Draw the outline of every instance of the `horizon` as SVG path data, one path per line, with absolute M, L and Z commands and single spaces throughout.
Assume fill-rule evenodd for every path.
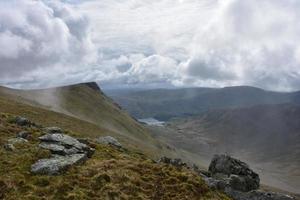
M 234 85 L 230 86 L 214 87 L 207 87 L 195 86 L 191 87 L 183 86 L 178 87 L 174 86 L 166 87 L 143 87 L 139 86 L 135 87 L 131 86 L 122 86 L 104 87 L 99 83 L 95 81 L 90 81 L 86 82 L 82 82 L 70 84 L 59 85 L 55 86 L 51 86 L 36 88 L 18 88 L 2 85 L 0 85 L 0 87 L 16 90 L 30 91 L 31 90 L 44 90 L 60 88 L 65 87 L 69 87 L 83 84 L 96 83 L 100 89 L 100 90 L 104 92 L 109 91 L 122 91 L 120 90 L 128 91 L 132 90 L 133 91 L 139 91 L 160 90 L 170 90 L 189 89 L 216 89 L 237 88 L 250 88 L 257 89 L 269 92 L 286 93 L 295 93 L 300 92 L 300 90 L 284 91 L 270 90 L 259 87 L 247 85 Z

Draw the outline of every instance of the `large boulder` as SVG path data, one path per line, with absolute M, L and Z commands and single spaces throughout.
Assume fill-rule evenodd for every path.
M 105 137 L 100 137 L 96 139 L 96 142 L 100 144 L 109 145 L 114 146 L 118 148 L 122 148 L 122 147 L 121 143 L 117 142 L 119 141 L 113 137 L 109 136 L 103 136 Z
M 34 164 L 31 167 L 31 171 L 33 174 L 48 175 L 57 175 L 68 169 L 70 166 L 84 162 L 87 158 L 86 154 L 72 154 L 74 155 L 60 156 L 53 156 L 52 158 L 39 160 Z
M 215 155 L 212 160 L 209 167 L 210 176 L 205 176 L 202 172 L 201 174 L 204 179 L 209 187 L 213 189 L 221 190 L 230 197 L 235 200 L 294 200 L 294 198 L 290 196 L 282 194 L 276 193 L 265 192 L 257 190 L 259 188 L 259 184 L 260 180 L 258 174 L 251 170 L 247 164 L 237 159 L 231 157 L 227 155 Z
M 249 166 L 245 163 L 237 159 L 231 157 L 227 155 L 215 155 L 212 160 L 209 166 L 209 172 L 213 175 L 211 176 L 216 177 L 221 174 L 225 175 L 228 177 L 220 179 L 224 182 L 230 187 L 235 190 L 246 192 L 257 189 L 259 188 L 260 178 L 259 180 L 259 175 L 249 168 Z

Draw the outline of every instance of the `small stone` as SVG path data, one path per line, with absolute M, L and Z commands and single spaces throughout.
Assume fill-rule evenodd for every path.
M 103 136 L 105 137 L 100 137 L 96 139 L 97 143 L 101 144 L 110 145 L 120 148 L 122 148 L 122 146 L 118 141 L 118 140 L 113 137 L 109 136 Z
M 8 139 L 7 143 L 10 144 L 16 144 L 25 143 L 29 141 L 23 138 L 10 138 L 12 139 Z
M 183 160 L 177 158 L 173 159 L 169 158 L 164 156 L 165 157 L 160 158 L 158 161 L 158 163 L 163 163 L 172 165 L 176 167 L 187 167 L 188 165 L 182 161 Z
M 15 119 L 15 123 L 20 126 L 29 126 L 33 124 L 27 119 L 27 118 L 19 116 L 18 115 Z
M 30 135 L 31 134 L 27 131 L 22 131 L 17 134 L 17 138 L 19 138 L 28 139 Z
M 13 144 L 6 144 L 3 146 L 5 150 L 10 151 L 14 151 L 15 149 L 15 148 Z
M 52 134 L 57 133 L 63 133 L 64 132 L 61 128 L 57 127 L 47 127 L 42 130 L 46 133 Z

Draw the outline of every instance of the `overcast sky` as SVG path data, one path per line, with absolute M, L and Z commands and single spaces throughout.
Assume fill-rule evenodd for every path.
M 79 0 L 10 0 L 0 2 L 0 84 L 15 87 L 27 88 L 48 87 L 90 81 L 97 81 L 106 87 L 116 87 L 122 85 L 137 87 L 151 86 L 156 87 L 172 86 L 185 87 L 196 86 L 207 87 L 219 87 L 235 85 L 248 85 L 261 87 L 267 89 L 285 91 L 300 90 L 300 0 L 91 0 L 87 1 Z

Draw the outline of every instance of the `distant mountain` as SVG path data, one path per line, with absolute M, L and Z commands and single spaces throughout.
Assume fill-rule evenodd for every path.
M 230 108 L 250 106 L 266 104 L 274 104 L 291 103 L 300 104 L 300 92 L 285 93 L 268 91 L 253 87 L 243 86 L 238 86 L 236 87 L 214 88 L 194 88 L 172 89 L 159 89 L 139 91 L 105 91 L 105 92 L 132 115 L 137 118 L 148 118 L 153 117 L 157 119 L 166 120 L 175 117 L 181 117 L 197 115 L 205 112 L 211 109 L 224 108 Z
M 207 160 L 215 153 L 227 152 L 227 153 L 248 161 L 254 165 L 261 173 L 265 183 L 284 189 L 295 192 L 299 192 L 300 184 L 300 105 L 290 104 L 280 104 L 276 105 L 260 105 L 248 107 L 231 109 L 220 109 L 208 111 L 196 117 L 182 119 L 171 121 L 167 127 L 168 131 L 162 132 L 158 137 L 177 147 L 202 156 L 203 160 Z

